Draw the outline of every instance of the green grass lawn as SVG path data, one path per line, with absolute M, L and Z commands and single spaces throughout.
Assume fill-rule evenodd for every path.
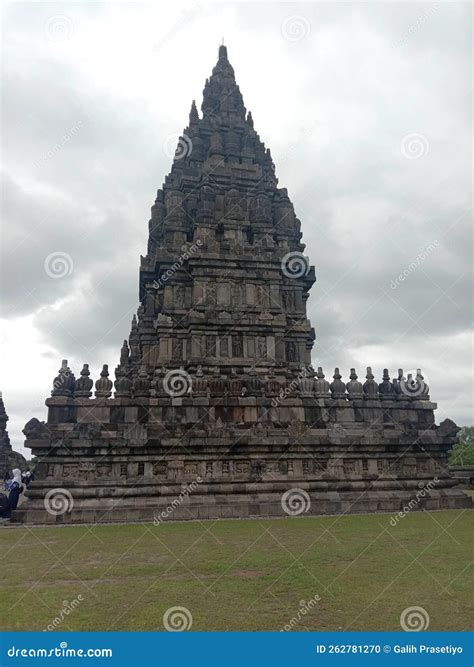
M 0 628 L 16 630 L 41 630 L 47 627 L 66 605 L 81 596 L 79 605 L 57 626 L 62 630 L 163 630 L 163 614 L 169 607 L 184 606 L 193 614 L 192 630 L 279 630 L 295 616 L 303 604 L 318 594 L 320 599 L 297 624 L 294 630 L 400 630 L 400 613 L 409 606 L 422 606 L 430 616 L 430 630 L 466 630 L 474 616 L 472 604 L 472 510 L 430 513 L 410 513 L 395 526 L 390 526 L 390 515 L 325 517 L 254 520 L 131 525 L 40 528 L 0 528 L 0 547 L 2 587 Z

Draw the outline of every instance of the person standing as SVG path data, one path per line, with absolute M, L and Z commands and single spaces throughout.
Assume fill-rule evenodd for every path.
M 11 518 L 12 511 L 16 510 L 18 503 L 19 497 L 23 490 L 21 470 L 17 468 L 12 471 L 13 475 L 13 479 L 11 485 L 8 498 L 8 508 L 6 518 Z

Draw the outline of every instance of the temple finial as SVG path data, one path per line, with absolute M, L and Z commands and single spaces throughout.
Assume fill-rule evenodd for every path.
M 227 61 L 227 47 L 222 43 L 219 48 L 219 59 L 226 59 Z
M 199 120 L 199 116 L 196 105 L 195 100 L 193 100 L 192 103 L 190 112 L 189 117 L 189 124 L 191 125 L 195 124 L 200 121 Z

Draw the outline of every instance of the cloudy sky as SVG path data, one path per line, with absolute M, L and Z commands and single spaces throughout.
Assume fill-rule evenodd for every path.
M 272 151 L 280 186 L 289 190 L 318 279 L 307 306 L 317 337 L 313 360 L 330 374 L 337 364 L 346 376 L 353 365 L 362 376 L 365 367 L 413 370 L 421 366 L 439 405 L 438 421 L 449 415 L 460 424 L 472 424 L 471 285 L 472 200 L 471 195 L 471 8 L 468 3 L 248 2 L 231 3 L 13 2 L 3 4 L 2 65 L 2 236 L 1 387 L 10 418 L 9 431 L 14 446 L 23 452 L 21 428 L 30 417 L 46 418 L 44 402 L 63 357 L 77 374 L 85 361 L 90 364 L 95 380 L 103 362 L 114 368 L 138 301 L 139 254 L 145 254 L 150 206 L 169 169 L 173 141 L 186 125 L 192 98 L 200 105 L 204 82 L 216 62 L 218 46 L 223 36 L 247 107 L 252 111 L 256 129 Z M 56 262 L 57 254 L 70 258 L 65 270 Z

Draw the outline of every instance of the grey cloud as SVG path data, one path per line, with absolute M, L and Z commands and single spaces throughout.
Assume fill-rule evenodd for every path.
M 5 401 L 11 414 L 10 431 L 18 447 L 21 427 L 48 390 L 59 360 L 67 356 L 77 374 L 83 361 L 92 364 L 96 378 L 101 363 L 116 364 L 121 340 L 128 333 L 130 313 L 137 305 L 139 254 L 145 252 L 150 204 L 171 163 L 162 146 L 172 129 L 185 127 L 191 99 L 198 96 L 215 60 L 215 30 L 231 32 L 229 54 L 248 109 L 252 110 L 257 131 L 271 149 L 281 186 L 288 187 L 318 279 L 307 304 L 318 337 L 313 359 L 331 369 L 373 365 L 374 369 L 422 366 L 432 384 L 432 396 L 440 402 L 439 419 L 449 415 L 464 424 L 472 421 L 465 388 L 470 378 L 471 276 L 470 146 L 471 140 L 469 6 L 463 3 L 435 3 L 431 12 L 427 3 L 275 3 L 268 12 L 268 4 L 215 4 L 204 8 L 181 26 L 180 11 L 156 6 L 57 5 L 74 23 L 70 44 L 52 44 L 44 39 L 44 25 L 53 12 L 46 4 L 10 5 L 4 26 L 5 82 L 2 104 L 4 131 L 2 314 L 11 318 L 32 314 L 35 328 L 51 356 L 51 377 L 35 378 L 31 393 L 8 393 L 8 378 L 2 378 Z M 88 57 L 100 67 L 121 55 L 114 40 L 117 31 L 130 36 L 123 48 L 136 60 L 137 71 L 120 70 L 123 86 L 112 85 L 88 63 Z M 44 274 L 44 258 L 58 249 L 71 255 L 75 268 L 69 277 L 57 281 Z M 290 42 L 282 37 L 281 23 L 292 14 L 307 17 L 311 30 L 301 41 Z M 419 133 L 428 140 L 428 152 L 418 159 L 408 159 L 400 152 L 404 136 Z M 136 56 L 132 26 L 160 25 L 159 35 Z M 391 284 L 434 239 L 440 245 L 393 290 Z M 152 76 L 131 95 L 128 90 L 142 75 L 139 63 L 151 68 Z M 101 34 L 102 51 L 90 53 L 89 32 Z

